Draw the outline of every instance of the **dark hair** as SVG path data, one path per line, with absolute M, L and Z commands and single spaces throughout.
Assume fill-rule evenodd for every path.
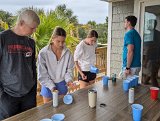
M 61 36 L 66 37 L 66 32 L 63 28 L 59 27 L 56 27 L 53 32 L 52 36 Z
M 125 19 L 129 22 L 130 22 L 132 27 L 136 27 L 135 26 L 137 22 L 137 18 L 134 16 L 127 16 Z
M 157 24 L 157 20 L 154 20 L 154 30 L 156 28 Z
M 57 28 L 56 26 L 52 34 L 50 41 L 50 43 L 52 43 L 52 39 L 57 36 L 67 37 L 66 36 L 66 31 L 62 28 L 57 26 Z
M 94 37 L 98 38 L 98 33 L 94 30 L 90 30 L 88 33 L 87 38 L 91 38 Z

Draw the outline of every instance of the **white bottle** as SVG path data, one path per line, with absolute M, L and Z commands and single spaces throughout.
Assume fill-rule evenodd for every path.
M 90 89 L 92 90 L 88 90 L 88 98 L 89 106 L 92 108 L 96 107 L 97 97 L 97 91 L 94 89 Z
M 134 88 L 130 88 L 129 91 L 129 103 L 132 103 L 130 104 L 134 103 Z
M 58 105 L 58 90 L 54 90 L 52 93 L 53 97 L 53 107 L 57 107 Z

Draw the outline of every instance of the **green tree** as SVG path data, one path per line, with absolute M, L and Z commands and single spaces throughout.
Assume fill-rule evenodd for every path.
M 98 42 L 102 44 L 106 44 L 107 43 L 108 31 L 108 23 L 105 23 L 101 24 L 97 24 L 96 27 L 97 25 L 96 29 L 99 35 Z
M 91 28 L 89 24 L 85 24 L 87 25 L 79 25 L 78 27 L 79 37 L 81 40 L 85 38 L 86 38 L 88 32 Z
M 36 32 L 31 36 L 35 39 L 36 43 L 36 49 L 37 55 L 41 49 L 48 44 L 53 31 L 56 26 L 59 26 L 65 29 L 67 33 L 66 41 L 67 47 L 72 50 L 72 47 L 77 45 L 78 41 L 78 39 L 71 34 L 71 31 L 74 31 L 74 26 L 69 20 L 67 17 L 71 17 L 70 16 L 74 13 L 69 14 L 69 12 L 67 12 L 67 16 L 66 15 L 67 8 L 65 7 L 64 6 L 62 7 L 59 6 L 58 11 L 54 10 L 48 11 L 46 14 L 43 9 L 40 9 L 32 7 L 27 8 L 23 8 L 19 11 L 16 13 L 19 13 L 24 10 L 29 9 L 33 10 L 39 15 L 40 19 L 40 24 L 36 30 Z M 65 10 L 63 9 L 65 8 Z M 66 13 L 63 13 L 64 12 Z
M 35 8 L 32 6 L 33 7 L 29 7 L 23 8 L 18 11 L 17 10 L 17 15 L 21 13 L 21 11 L 27 10 L 31 10 L 35 11 L 38 15 L 44 15 L 45 14 L 44 9 L 39 8 Z
M 38 27 L 36 31 L 33 35 L 33 37 L 36 41 L 36 50 L 38 55 L 39 50 L 40 50 L 49 43 L 50 38 L 55 27 L 58 26 L 59 26 L 65 29 L 67 33 L 67 36 L 66 41 L 67 47 L 69 47 L 72 51 L 72 46 L 76 46 L 78 41 L 77 38 L 74 37 L 70 35 L 70 31 L 72 28 L 71 29 L 71 24 L 69 24 L 68 20 L 67 20 L 64 18 L 58 18 L 54 11 L 50 12 L 47 12 L 49 13 L 39 15 L 41 23 Z
M 88 23 L 87 23 L 90 27 L 91 29 L 95 29 L 96 27 L 96 22 L 94 21 L 88 21 Z
M 9 28 L 7 23 L 3 21 L 0 19 L 0 32 L 5 30 Z
M 105 23 L 100 24 L 96 24 L 96 22 L 94 21 L 88 21 L 87 25 L 89 25 L 90 29 L 95 29 L 98 33 L 99 34 L 98 43 L 105 44 L 107 43 L 108 33 L 108 17 L 106 17 L 105 21 L 106 19 Z
M 6 11 L 2 10 L 0 10 L 0 18 L 3 22 L 7 22 L 6 23 L 10 28 L 12 24 L 13 25 L 15 18 L 12 14 Z
M 61 5 L 60 5 L 55 8 L 55 12 L 58 18 L 64 18 L 68 19 L 70 23 L 77 24 L 78 24 L 77 16 L 75 16 L 73 15 L 73 11 L 71 9 L 67 9 L 65 4 Z

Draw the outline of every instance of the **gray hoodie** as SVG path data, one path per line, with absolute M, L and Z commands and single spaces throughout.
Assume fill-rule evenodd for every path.
M 63 49 L 61 57 L 59 61 L 58 62 L 56 56 L 51 49 L 51 45 L 47 45 L 39 52 L 38 59 L 38 79 L 43 86 L 47 87 L 51 90 L 55 87 L 55 83 L 58 83 L 64 80 L 65 80 L 67 84 L 67 82 L 72 81 L 73 77 L 73 73 L 74 63 L 73 57 L 70 51 L 66 47 Z

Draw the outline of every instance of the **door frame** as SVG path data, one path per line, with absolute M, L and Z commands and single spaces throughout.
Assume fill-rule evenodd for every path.
M 138 15 L 138 25 L 137 29 L 139 32 L 142 40 L 141 45 L 141 62 L 143 66 L 143 40 L 144 34 L 143 36 L 144 32 L 144 19 L 145 11 L 145 7 L 149 6 L 160 5 L 160 0 L 139 0 L 138 5 L 139 6 L 138 11 L 139 11 L 137 17 Z M 140 76 L 140 80 L 142 80 L 142 65 L 141 67 Z M 137 3 L 134 4 L 137 5 Z M 137 11 L 133 12 L 136 13 L 136 12 Z M 141 81 L 140 82 L 141 84 Z

